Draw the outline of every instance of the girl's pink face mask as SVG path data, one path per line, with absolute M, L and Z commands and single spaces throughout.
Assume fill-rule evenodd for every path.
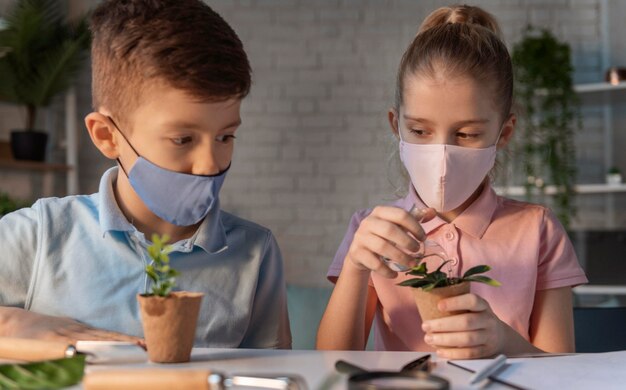
M 486 148 L 474 148 L 443 144 L 411 144 L 400 139 L 399 147 L 400 157 L 409 174 L 412 183 L 418 195 L 425 204 L 441 213 L 453 210 L 462 205 L 475 191 L 495 164 L 497 143 Z

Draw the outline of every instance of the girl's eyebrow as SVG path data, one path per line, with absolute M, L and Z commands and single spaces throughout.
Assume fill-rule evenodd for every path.
M 486 124 L 490 122 L 490 120 L 485 118 L 478 118 L 474 119 L 463 120 L 452 124 L 456 127 L 460 127 L 470 125 L 482 124 Z M 405 120 L 409 120 L 426 124 L 431 125 L 435 123 L 425 118 L 413 117 L 405 114 L 403 117 Z

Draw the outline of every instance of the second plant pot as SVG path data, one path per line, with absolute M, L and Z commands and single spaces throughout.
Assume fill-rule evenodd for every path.
M 204 294 L 192 292 L 179 291 L 170 293 L 167 297 L 137 294 L 137 297 L 140 307 L 143 328 L 150 361 L 160 363 L 176 363 L 189 361 L 194 341 L 197 321 L 201 301 Z
M 426 292 L 420 288 L 413 288 L 414 297 L 418 310 L 423 321 L 440 318 L 462 313 L 466 311 L 440 311 L 437 307 L 440 300 L 450 297 L 469 293 L 470 289 L 470 282 L 464 282 L 462 283 L 444 287 L 438 287 Z

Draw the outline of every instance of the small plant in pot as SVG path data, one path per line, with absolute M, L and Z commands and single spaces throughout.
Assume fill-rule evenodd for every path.
M 612 166 L 607 172 L 606 176 L 606 180 L 607 184 L 612 185 L 618 185 L 622 183 L 622 175 L 620 169 L 615 166 Z
M 497 281 L 484 275 L 479 275 L 492 269 L 486 265 L 479 265 L 471 268 L 464 273 L 461 278 L 451 277 L 442 270 L 445 265 L 453 260 L 443 260 L 441 265 L 434 271 L 428 272 L 426 263 L 422 262 L 405 273 L 417 277 L 400 282 L 399 285 L 404 286 L 413 287 L 416 304 L 421 317 L 424 321 L 432 319 L 463 313 L 455 311 L 447 312 L 438 310 L 438 303 L 441 299 L 464 294 L 469 293 L 470 289 L 470 282 L 477 282 L 495 286 L 502 285 Z
M 203 293 L 180 291 L 172 291 L 176 284 L 175 278 L 179 273 L 170 266 L 169 254 L 173 248 L 166 243 L 170 240 L 166 234 L 162 237 L 155 234 L 151 237 L 153 244 L 148 247 L 148 253 L 153 262 L 145 268 L 146 273 L 152 282 L 151 293 L 138 294 L 137 298 L 139 303 L 145 339 L 149 358 L 152 362 L 163 363 L 176 363 L 189 361 L 194 340 L 197 320 Z
M 20 105 L 26 107 L 26 121 L 24 129 L 11 131 L 11 146 L 14 159 L 44 161 L 48 134 L 35 128 L 38 110 L 50 104 L 54 97 L 67 90 L 80 69 L 90 46 L 90 36 L 85 16 L 73 23 L 66 22 L 64 12 L 64 2 L 56 0 L 17 0 L 3 20 L 0 31 L 0 101 Z

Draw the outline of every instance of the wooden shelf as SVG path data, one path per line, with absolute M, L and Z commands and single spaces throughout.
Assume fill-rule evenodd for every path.
M 574 90 L 579 93 L 584 93 L 601 92 L 606 91 L 621 90 L 626 89 L 626 82 L 621 82 L 616 85 L 611 84 L 607 82 L 600 82 L 596 83 L 581 84 L 574 85 Z
M 600 183 L 596 184 L 579 184 L 574 187 L 575 192 L 579 194 L 596 194 L 607 193 L 626 192 L 626 184 L 611 184 Z M 526 194 L 526 189 L 522 186 L 512 186 L 510 187 L 494 187 L 495 191 L 500 195 L 515 196 L 522 196 Z M 557 193 L 557 190 L 555 186 L 550 185 L 545 187 L 545 195 L 553 195 Z M 535 190 L 539 193 L 539 189 Z
M 626 295 L 626 285 L 581 285 L 573 288 L 573 293 L 580 295 Z
M 20 170 L 27 170 L 45 172 L 67 172 L 73 169 L 69 166 L 64 164 L 51 163 L 32 161 L 21 161 L 10 159 L 0 159 L 0 168 Z

